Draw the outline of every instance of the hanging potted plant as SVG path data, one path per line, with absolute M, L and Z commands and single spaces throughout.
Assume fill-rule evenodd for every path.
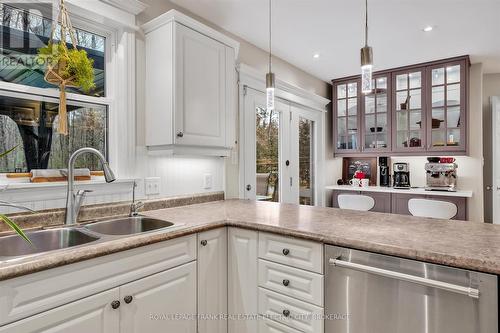
M 65 87 L 74 87 L 79 88 L 86 92 L 95 87 L 94 80 L 93 60 L 88 57 L 85 50 L 78 50 L 76 46 L 77 44 L 75 33 L 70 21 L 69 14 L 63 0 L 60 0 L 60 4 L 59 13 L 57 21 L 53 24 L 51 34 L 47 46 L 38 49 L 38 55 L 39 61 L 45 65 L 45 72 L 44 79 L 49 83 L 58 86 L 60 91 L 59 117 L 58 134 L 68 135 L 67 117 L 66 98 Z M 59 41 L 54 41 L 55 32 L 58 25 L 60 26 L 61 35 Z M 72 48 L 68 49 L 66 42 L 66 35 L 69 35 L 72 43 Z

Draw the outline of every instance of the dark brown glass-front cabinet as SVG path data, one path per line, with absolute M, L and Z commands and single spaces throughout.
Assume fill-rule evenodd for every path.
M 334 140 L 335 154 L 341 156 L 354 156 L 366 154 L 377 155 L 389 154 L 394 155 L 435 155 L 440 154 L 465 155 L 467 150 L 468 84 L 469 58 L 466 56 L 379 72 L 374 75 L 373 92 L 365 95 L 360 93 L 358 76 L 333 81 Z

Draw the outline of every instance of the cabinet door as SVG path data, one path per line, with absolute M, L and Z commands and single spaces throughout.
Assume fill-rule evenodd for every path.
M 377 212 L 386 213 L 391 213 L 391 194 L 389 193 L 371 192 L 361 192 L 362 195 L 370 196 L 374 199 L 375 203 L 374 207 L 369 211 Z
M 0 328 L 0 333 L 65 333 L 69 332 L 74 333 L 119 333 L 119 309 L 112 309 L 111 302 L 119 300 L 119 289 L 115 288 L 56 308 L 13 323 Z
M 122 304 L 120 315 L 120 333 L 128 333 L 159 332 L 195 333 L 197 324 L 196 319 L 196 262 L 192 262 L 139 280 L 120 287 L 120 300 Z M 126 303 L 127 298 L 132 301 Z
M 432 66 L 427 69 L 428 85 L 431 92 L 428 97 L 427 103 L 428 107 L 427 130 L 428 150 L 433 151 L 466 151 L 466 119 L 467 98 L 466 91 L 467 77 L 467 62 L 463 60 L 444 64 Z
M 424 78 L 425 73 L 424 69 L 413 69 L 393 73 L 392 85 L 393 97 L 392 110 L 393 108 L 393 151 L 398 152 L 413 152 L 424 151 L 426 147 L 426 124 L 424 96 L 425 91 L 424 86 L 425 81 Z
M 360 95 L 359 91 L 360 83 L 359 79 L 354 79 L 356 80 L 334 82 L 333 89 L 333 105 L 334 115 L 333 119 L 335 152 L 339 154 L 360 152 L 360 125 Z
M 223 318 L 215 317 L 227 313 L 227 228 L 221 228 L 198 234 L 198 258 L 197 262 L 198 268 L 198 333 L 223 333 L 227 332 L 227 321 Z
M 175 122 L 176 126 L 175 143 L 181 145 L 214 146 L 221 147 L 225 146 L 225 128 L 227 103 L 226 98 L 226 46 L 221 43 L 182 25 L 177 23 L 175 27 L 176 44 L 175 71 L 176 82 L 175 89 Z
M 228 228 L 228 312 L 229 316 L 228 327 L 228 333 L 254 333 L 258 331 L 258 320 L 255 318 L 258 313 L 258 254 L 258 232 L 236 228 Z M 250 316 L 247 318 L 239 318 L 238 315 L 245 315 Z
M 391 150 L 391 120 L 389 116 L 390 104 L 389 96 L 390 86 L 390 75 L 374 76 L 373 83 L 374 90 L 370 93 L 363 95 L 362 116 L 362 150 L 368 152 L 386 152 Z

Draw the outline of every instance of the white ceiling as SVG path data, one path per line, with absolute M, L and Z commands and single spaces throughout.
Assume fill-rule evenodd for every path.
M 384 69 L 455 56 L 469 54 L 473 63 L 482 62 L 486 73 L 500 72 L 500 0 L 368 0 L 370 27 L 369 45 L 374 48 L 375 71 Z M 359 49 L 363 45 L 364 0 L 273 0 L 273 53 L 277 56 L 313 75 L 326 81 L 340 77 L 357 74 L 359 70 Z M 268 50 L 268 0 L 170 0 L 173 2 L 263 49 Z M 436 28 L 430 33 L 422 33 L 422 28 L 431 24 Z M 319 59 L 313 59 L 314 52 L 320 54 Z

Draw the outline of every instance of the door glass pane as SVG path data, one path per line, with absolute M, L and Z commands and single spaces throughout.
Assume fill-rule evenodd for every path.
M 408 132 L 406 131 L 398 131 L 397 134 L 397 147 L 400 148 L 404 148 L 408 147 L 407 139 L 408 137 Z
M 444 86 L 438 86 L 432 88 L 432 107 L 440 107 L 444 106 L 444 99 L 445 101 L 444 94 Z
M 357 83 L 349 83 L 347 88 L 348 92 L 348 97 L 356 97 L 357 95 Z
M 403 74 L 401 75 L 397 75 L 396 80 L 396 90 L 404 90 L 408 88 L 408 76 L 407 74 Z
M 397 112 L 396 121 L 397 126 L 397 130 L 406 130 L 408 127 L 407 120 L 408 122 L 408 116 L 407 111 L 399 111 L 401 112 Z
M 409 73 L 410 89 L 416 88 L 420 88 L 421 86 L 421 72 L 419 72 Z
M 279 173 L 279 129 L 280 119 L 279 112 L 265 109 L 257 106 L 256 111 L 256 200 L 279 202 L 279 194 L 278 187 L 279 181 L 278 177 Z
M 377 108 L 377 112 L 387 112 L 387 95 L 385 94 L 380 94 L 378 95 L 377 96 L 377 104 L 376 102 Z
M 413 110 L 416 109 L 420 109 L 422 104 L 421 91 L 420 89 L 416 89 L 414 90 L 410 90 L 410 93 L 409 108 Z
M 447 126 L 448 128 L 452 128 L 459 127 L 460 125 L 460 108 L 461 107 L 457 106 L 455 107 L 451 107 L 447 108 Z
M 408 92 L 406 91 L 400 91 L 402 92 L 397 92 L 396 99 L 397 97 L 396 104 L 397 110 L 407 110 L 408 108 Z
M 357 98 L 349 98 L 347 103 L 348 107 L 348 115 L 352 116 L 357 114 Z
M 314 190 L 313 186 L 314 182 L 314 176 L 313 133 L 314 126 L 312 121 L 305 118 L 299 117 L 299 203 L 303 205 L 314 205 Z
M 347 85 L 343 84 L 337 86 L 337 99 L 346 98 L 347 93 L 346 86 Z
M 366 124 L 366 128 L 369 132 L 374 133 L 376 132 L 375 123 L 375 115 L 367 115 L 365 116 Z
M 344 99 L 337 101 L 337 115 L 338 117 L 347 115 L 346 114 L 347 107 L 346 104 L 346 100 Z
M 422 125 L 421 122 L 421 111 L 419 110 L 409 111 L 410 119 L 410 129 L 416 130 L 420 130 Z
M 432 109 L 432 129 L 444 128 L 445 127 L 444 122 L 445 120 L 444 113 L 445 115 L 444 110 L 443 108 L 435 108 L 437 109 Z
M 437 68 L 432 70 L 432 85 L 440 85 L 444 84 L 444 68 Z
M 421 132 L 419 131 L 410 131 L 408 147 L 421 147 L 422 145 L 421 136 Z
M 432 132 L 432 146 L 435 147 L 440 147 L 445 146 L 445 130 L 437 129 L 433 129 Z
M 377 115 L 377 132 L 387 132 L 387 117 L 386 113 L 382 113 Z
M 460 103 L 460 84 L 454 84 L 452 85 L 448 85 L 447 88 L 447 104 L 448 106 L 453 105 L 459 105 Z
M 377 78 L 376 83 L 376 88 L 379 89 L 387 89 L 387 78 L 383 77 L 379 78 Z
M 458 146 L 460 142 L 460 129 L 448 129 L 447 144 L 447 146 Z
M 451 83 L 460 82 L 460 65 L 456 65 L 454 66 L 450 66 L 446 68 L 447 74 L 447 83 Z
M 365 98 L 365 112 L 366 114 L 370 114 L 375 112 L 375 96 L 373 95 L 366 95 Z

